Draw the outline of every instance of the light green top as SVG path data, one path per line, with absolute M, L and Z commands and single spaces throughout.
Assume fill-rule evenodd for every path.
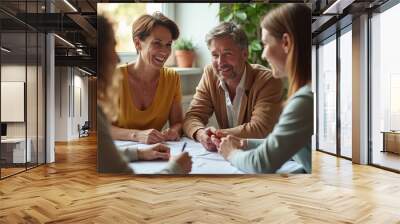
M 291 159 L 300 164 L 306 173 L 311 173 L 311 139 L 313 132 L 313 96 L 310 85 L 306 85 L 299 89 L 288 101 L 279 119 L 272 132 L 264 139 L 247 139 L 247 148 L 244 150 L 238 150 L 231 154 L 228 159 L 232 165 L 245 172 L 250 173 L 274 173 L 286 162 Z

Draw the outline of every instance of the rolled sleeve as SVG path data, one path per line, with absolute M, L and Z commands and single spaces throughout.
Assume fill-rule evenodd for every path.
M 246 149 L 249 150 L 247 149 L 252 149 L 257 147 L 265 141 L 265 139 L 246 139 L 247 143 Z
M 196 92 L 191 103 L 189 108 L 185 116 L 183 124 L 183 129 L 186 135 L 194 140 L 194 135 L 196 131 L 200 129 L 205 127 L 214 110 L 210 93 L 210 82 L 209 78 L 210 74 L 206 68 L 199 83 L 199 84 L 196 88 Z
M 130 162 L 139 160 L 138 155 L 138 148 L 136 147 L 127 147 L 120 150 L 124 157 L 125 158 L 129 161 L 126 162 Z

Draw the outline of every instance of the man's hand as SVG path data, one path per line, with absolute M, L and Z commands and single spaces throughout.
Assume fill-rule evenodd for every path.
M 162 131 L 162 135 L 163 134 L 165 140 L 168 141 L 179 141 L 180 139 L 180 134 L 174 129 L 169 128 Z
M 204 129 L 207 135 L 210 137 L 213 135 L 215 135 L 217 130 L 215 127 L 209 127 Z
M 228 134 L 224 129 L 217 129 L 215 132 L 215 136 L 220 139 L 229 135 Z
M 170 158 L 170 148 L 164 145 L 160 144 L 156 144 L 156 145 L 148 147 L 148 148 L 138 150 L 138 159 L 141 160 L 154 160 L 158 159 L 167 160 Z
M 215 134 L 212 134 L 211 137 L 212 142 L 216 145 L 216 146 L 218 149 L 221 141 L 221 138 L 226 137 L 228 135 L 223 129 L 219 129 L 215 131 Z
M 200 129 L 198 130 L 195 135 L 196 140 L 200 142 L 203 146 L 205 148 L 209 151 L 217 151 L 217 147 L 216 146 L 213 142 L 211 138 L 212 135 L 216 135 L 215 134 L 216 129 L 213 127 L 208 127 L 210 128 Z

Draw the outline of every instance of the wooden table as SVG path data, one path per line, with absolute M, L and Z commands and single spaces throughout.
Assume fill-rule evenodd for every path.
M 384 131 L 380 132 L 383 134 L 383 148 L 382 152 L 390 152 L 398 154 L 400 154 L 400 131 Z

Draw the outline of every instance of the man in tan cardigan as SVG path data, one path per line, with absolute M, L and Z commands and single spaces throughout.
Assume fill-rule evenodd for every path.
M 186 135 L 200 142 L 207 150 L 215 151 L 216 147 L 211 138 L 212 135 L 219 137 L 228 134 L 243 138 L 264 138 L 271 132 L 281 113 L 283 95 L 282 82 L 272 77 L 271 71 L 260 65 L 255 65 L 247 63 L 248 53 L 248 41 L 245 32 L 232 23 L 224 22 L 212 29 L 206 36 L 207 44 L 212 56 L 212 64 L 205 67 L 202 77 L 196 89 L 196 92 L 184 120 L 183 128 Z M 214 112 L 220 129 L 218 130 L 213 127 L 206 128 L 209 119 Z

